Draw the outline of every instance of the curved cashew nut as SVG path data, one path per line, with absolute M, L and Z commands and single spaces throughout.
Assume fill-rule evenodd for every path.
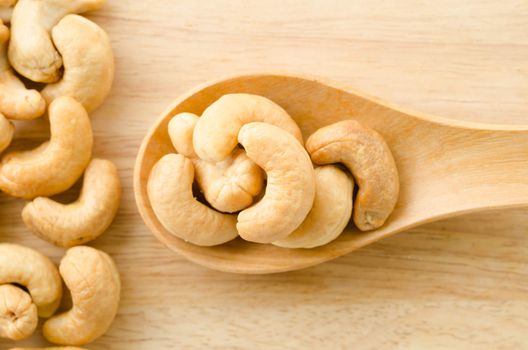
M 103 252 L 90 247 L 80 246 L 69 249 L 59 265 L 60 273 L 71 293 L 73 306 L 71 310 L 52 317 L 43 324 L 43 335 L 50 342 L 61 345 L 81 345 L 91 342 L 105 333 L 113 322 L 119 308 L 121 282 L 117 268 L 110 256 Z
M 6 157 L 0 165 L 0 189 L 13 196 L 30 199 L 40 196 L 50 196 L 64 191 L 71 187 L 81 175 L 90 160 L 92 149 L 93 139 L 90 121 L 88 115 L 82 106 L 71 97 L 60 97 L 52 102 L 49 108 L 49 114 L 51 134 L 50 141 L 46 148 L 41 147 L 31 151 L 30 156 L 18 153 Z
M 12 140 L 14 132 L 14 128 L 13 124 L 8 121 L 1 113 L 0 115 L 0 153 L 4 151 L 10 144 Z
M 197 201 L 193 194 L 192 189 L 194 174 L 192 163 L 188 158 L 178 154 L 168 154 L 161 158 L 152 169 L 147 186 L 148 194 L 154 212 L 161 223 L 171 234 L 194 244 L 204 246 L 211 246 L 224 243 L 237 237 L 236 222 L 236 216 L 218 212 Z
M 7 117 L 13 119 L 33 119 L 39 117 L 44 113 L 46 104 L 40 93 L 35 90 L 27 90 L 22 82 L 16 77 L 7 60 L 7 42 L 9 38 L 9 29 L 0 21 L 0 113 L 2 113 Z
M 308 215 L 301 225 L 291 234 L 286 238 L 279 241 L 272 242 L 274 245 L 286 248 L 312 248 L 324 245 L 334 240 L 342 233 L 349 221 L 352 214 L 354 181 L 349 175 L 335 166 L 329 165 L 315 168 L 316 191 L 313 206 Z
M 255 122 L 244 125 L 240 130 L 238 140 L 244 147 L 249 158 L 264 169 L 267 175 L 267 187 L 263 198 L 253 206 L 240 212 L 238 216 L 237 228 L 241 237 L 249 241 L 261 243 L 268 243 L 285 238 L 293 232 L 304 220 L 312 207 L 315 194 L 315 176 L 311 161 L 306 151 L 296 138 L 282 129 L 271 124 Z
M 272 124 L 290 133 L 302 144 L 302 135 L 298 126 L 284 109 L 272 101 L 262 96 L 241 93 L 239 94 L 228 94 L 223 96 L 212 104 L 204 111 L 197 124 L 195 129 L 193 142 L 195 151 L 200 158 L 205 160 L 217 162 L 225 159 L 230 155 L 237 145 L 237 136 L 241 127 L 245 124 L 252 122 L 263 122 Z
M 22 212 L 23 221 L 33 232 L 43 239 L 60 247 L 66 248 L 82 244 L 97 238 L 107 229 L 115 217 L 120 203 L 121 187 L 117 169 L 113 163 L 107 160 L 93 159 L 88 166 L 85 172 L 83 186 L 79 199 L 73 203 L 65 205 L 44 197 L 39 197 L 26 205 Z
M 198 186 L 209 204 L 219 211 L 231 213 L 241 210 L 251 205 L 255 196 L 261 192 L 264 185 L 264 176 L 262 171 L 255 163 L 250 160 L 242 149 L 238 148 L 224 161 L 214 163 L 197 158 L 193 148 L 192 140 L 194 128 L 199 117 L 190 113 L 182 113 L 173 117 L 169 123 L 169 135 L 177 152 L 191 159 L 195 170 L 195 176 Z
M 62 295 L 62 283 L 56 267 L 47 257 L 32 249 L 18 245 L 5 243 L 0 243 L 0 284 L 6 284 L 15 283 L 26 287 L 32 299 L 38 310 L 39 317 L 48 317 L 52 315 L 59 305 Z
M 217 163 L 213 163 L 199 159 L 192 160 L 195 169 L 196 177 L 196 181 L 204 194 L 207 201 L 216 209 L 223 212 L 233 213 L 246 208 L 252 204 L 254 197 L 260 194 L 264 186 L 264 175 L 261 169 L 252 161 L 247 156 L 244 150 L 238 148 L 225 160 Z
M 382 226 L 393 210 L 397 201 L 399 192 L 399 180 L 398 173 L 394 159 L 388 146 L 382 137 L 375 131 L 362 125 L 354 120 L 345 120 L 327 126 L 320 129 L 310 136 L 306 143 L 306 147 L 314 163 L 319 164 L 342 163 L 349 169 L 358 184 L 359 188 L 354 205 L 353 219 L 356 226 L 362 231 L 375 229 Z
M 10 284 L 0 285 L 0 338 L 5 338 L 13 340 L 23 340 L 30 336 L 36 329 L 38 322 L 38 318 L 37 307 L 33 303 L 30 295 L 20 288 Z
M 62 60 L 59 54 L 55 49 L 50 36 L 50 30 L 66 15 L 72 13 L 81 13 L 98 9 L 103 5 L 104 0 L 19 0 L 13 11 L 11 19 L 12 38 L 9 47 L 9 59 L 16 71 L 27 78 L 36 82 L 50 83 L 58 80 L 60 76 L 59 70 L 62 65 Z
M 109 39 L 105 31 L 96 24 L 86 18 L 76 15 L 67 15 L 52 30 L 52 37 L 55 45 L 62 56 L 64 64 L 64 74 L 62 80 L 57 83 L 46 86 L 42 91 L 42 96 L 49 103 L 58 97 L 66 95 L 74 98 L 83 105 L 88 113 L 100 106 L 110 91 L 114 75 L 114 63 L 113 54 Z
M 21 162 L 28 161 L 39 158 L 46 150 L 49 144 L 49 140 L 41 144 L 35 148 L 30 150 L 19 152 L 21 151 L 12 152 L 8 153 L 2 157 L 1 161 L 4 163 L 13 162 Z

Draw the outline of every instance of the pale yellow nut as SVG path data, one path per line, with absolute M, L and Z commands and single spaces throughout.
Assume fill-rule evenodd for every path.
M 223 96 L 212 104 L 204 111 L 197 124 L 194 132 L 193 141 L 196 154 L 202 159 L 215 162 L 224 160 L 230 155 L 237 145 L 237 136 L 241 127 L 245 124 L 253 122 L 263 122 L 272 124 L 286 131 L 295 137 L 298 141 L 302 143 L 302 135 L 300 130 L 295 122 L 284 109 L 272 101 L 262 96 L 241 93 L 237 94 L 228 94 Z
M 13 348 L 9 350 L 88 350 L 88 349 L 76 347 L 66 346 L 64 347 L 54 347 L 36 348 Z
M 1 113 L 0 115 L 0 153 L 4 151 L 10 144 L 12 140 L 14 132 L 14 128 L 13 124 L 8 121 Z
M 49 144 L 49 140 L 41 144 L 33 149 L 21 152 L 11 152 L 4 155 L 1 160 L 4 163 L 9 163 L 31 161 L 31 160 L 39 158 L 46 150 Z
M 101 105 L 109 93 L 112 85 L 114 74 L 114 61 L 113 54 L 109 39 L 105 31 L 92 21 L 77 15 L 68 15 L 61 20 L 52 30 L 53 41 L 62 58 L 64 67 L 64 75 L 59 82 L 46 86 L 42 91 L 42 95 L 48 103 L 61 96 L 69 96 L 73 97 L 84 106 L 87 112 L 91 112 Z
M 0 338 L 4 338 L 18 341 L 28 338 L 35 330 L 38 324 L 38 317 L 37 308 L 33 302 L 29 294 L 20 288 L 10 284 L 4 284 L 0 286 Z
M 147 186 L 148 196 L 153 210 L 161 224 L 173 235 L 191 243 L 202 246 L 212 246 L 224 243 L 237 237 L 236 222 L 236 216 L 218 212 L 199 202 L 194 196 L 192 190 L 194 175 L 194 170 L 191 160 L 179 154 L 168 154 L 161 158 L 152 169 Z
M 197 115 L 190 113 L 180 113 L 175 116 L 169 121 L 168 128 L 168 133 L 175 150 L 180 154 L 191 159 L 197 158 L 193 145 L 193 133 L 199 118 Z
M 37 308 L 40 317 L 50 317 L 56 310 L 60 303 L 62 295 L 62 284 L 59 273 L 56 267 L 49 258 L 32 249 L 18 245 L 5 243 L 0 243 L 0 284 L 18 284 L 26 287 L 33 301 Z
M 216 163 L 198 159 L 194 151 L 192 141 L 194 128 L 199 118 L 196 114 L 182 113 L 173 117 L 169 123 L 169 135 L 177 152 L 191 159 L 195 170 L 195 179 L 200 190 L 204 195 L 208 203 L 214 208 L 222 212 L 233 213 L 246 208 L 253 203 L 254 197 L 261 193 L 264 186 L 264 173 L 254 162 L 250 160 L 242 149 L 236 148 L 229 157 L 223 161 Z
M 315 194 L 315 178 L 313 166 L 307 153 L 300 142 L 293 136 L 282 129 L 270 124 L 257 122 L 244 125 L 240 130 L 238 140 L 245 149 L 249 158 L 265 170 L 267 177 L 267 186 L 263 198 L 254 205 L 240 212 L 238 216 L 237 228 L 241 237 L 249 241 L 261 243 L 269 243 L 286 238 L 304 221 L 312 206 Z
M 208 203 L 214 208 L 220 211 L 230 213 L 236 212 L 245 209 L 253 203 L 255 197 L 262 192 L 264 185 L 264 174 L 261 168 L 248 158 L 244 150 L 238 148 L 225 160 L 217 163 L 213 163 L 199 159 L 192 159 L 195 170 L 195 176 L 199 189 L 203 192 Z
M 303 223 L 291 234 L 287 237 L 279 241 L 272 242 L 274 245 L 286 248 L 312 248 L 324 245 L 334 240 L 342 233 L 349 221 L 352 214 L 354 181 L 350 176 L 336 166 L 329 165 L 315 168 L 316 191 L 313 206 Z
M 83 345 L 93 341 L 101 336 L 108 330 L 116 315 L 119 308 L 121 283 L 117 268 L 110 256 L 103 252 L 90 247 L 80 246 L 69 249 L 59 265 L 60 273 L 71 294 L 73 306 L 69 311 L 52 317 L 44 323 L 42 332 L 45 338 L 52 343 L 62 345 Z
M 0 21 L 0 113 L 11 119 L 33 119 L 39 117 L 44 113 L 46 104 L 44 100 L 38 91 L 26 89 L 24 85 L 14 73 L 7 59 L 7 45 L 9 38 L 9 29 Z
M 22 218 L 25 224 L 37 235 L 43 239 L 57 246 L 66 248 L 86 243 L 99 237 L 109 226 L 113 220 L 119 207 L 121 195 L 121 187 L 117 169 L 113 163 L 107 160 L 93 159 L 87 167 L 84 177 L 83 186 L 79 199 L 71 204 L 62 204 L 45 197 L 39 197 L 26 205 L 22 212 Z
M 98 9 L 103 5 L 104 0 L 19 0 L 13 11 L 11 19 L 12 38 L 9 47 L 9 59 L 16 71 L 27 78 L 36 82 L 50 83 L 59 80 L 62 63 L 61 57 L 55 48 L 50 36 L 51 29 L 66 15 L 72 13 L 81 13 Z
M 359 189 L 354 204 L 353 222 L 362 231 L 376 229 L 383 225 L 395 207 L 399 192 L 399 178 L 397 168 L 390 149 L 382 137 L 375 131 L 353 120 L 344 120 L 319 129 L 307 139 L 306 147 L 314 163 L 321 164 L 342 163 L 349 169 L 358 185 Z
M 51 134 L 51 138 L 46 147 L 40 147 L 36 150 L 29 151 L 30 155 L 24 155 L 24 152 L 4 157 L 0 166 L 0 189 L 13 196 L 28 199 L 32 199 L 39 196 L 50 196 L 64 191 L 71 187 L 82 174 L 91 158 L 93 139 L 90 121 L 88 115 L 80 103 L 69 97 L 62 97 L 53 101 L 49 108 L 49 114 Z

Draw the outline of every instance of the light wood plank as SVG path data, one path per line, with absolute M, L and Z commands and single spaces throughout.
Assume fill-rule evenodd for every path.
M 145 132 L 170 101 L 197 84 L 226 75 L 265 71 L 308 73 L 331 79 L 412 109 L 453 118 L 486 122 L 528 124 L 528 3 L 524 1 L 368 1 L 228 1 L 110 0 L 103 10 L 89 16 L 108 31 L 115 49 L 117 74 L 111 97 L 93 116 L 97 156 L 108 157 L 117 163 L 124 186 L 123 207 L 108 233 L 92 244 L 114 255 L 123 277 L 123 299 L 119 315 L 108 334 L 87 348 L 94 350 L 111 349 L 245 349 L 350 348 L 433 349 L 437 348 L 520 349 L 528 347 L 526 332 L 528 325 L 528 213 L 526 209 L 486 213 L 439 222 L 398 235 L 321 266 L 286 274 L 266 276 L 243 276 L 220 273 L 196 266 L 167 250 L 150 235 L 137 214 L 132 193 L 132 171 L 135 154 Z M 23 202 L 0 196 L 0 240 L 31 245 L 58 260 L 64 253 L 29 234 L 19 218 Z M 34 142 L 46 138 L 46 126 L 23 123 L 16 136 Z M 30 340 L 19 344 L 44 345 L 38 333 Z M 1 350 L 15 344 L 0 340 Z

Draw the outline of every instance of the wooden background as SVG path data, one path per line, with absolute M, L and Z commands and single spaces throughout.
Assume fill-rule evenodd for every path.
M 323 0 L 317 1 L 109 0 L 104 9 L 89 16 L 107 30 L 114 46 L 117 70 L 114 88 L 108 101 L 93 116 L 97 156 L 110 158 L 117 163 L 125 189 L 121 211 L 110 230 L 92 245 L 110 253 L 119 265 L 123 282 L 122 304 L 116 321 L 105 336 L 87 347 L 92 350 L 149 349 L 339 349 L 528 349 L 528 210 L 495 211 L 443 221 L 403 233 L 326 264 L 293 273 L 265 276 L 243 276 L 215 272 L 187 262 L 158 243 L 144 226 L 136 210 L 132 189 L 134 157 L 145 132 L 170 101 L 197 84 L 226 75 L 267 71 L 315 74 L 410 108 L 451 118 L 498 123 L 528 124 L 528 1 L 515 1 L 421 1 Z M 0 240 L 25 244 L 41 250 L 58 262 L 64 252 L 30 235 L 19 218 L 23 202 L 1 196 L 0 201 Z M 33 122 L 18 125 L 18 144 L 36 143 L 46 138 L 46 125 Z M 44 345 L 39 335 L 17 345 Z M 1 350 L 16 344 L 0 340 Z

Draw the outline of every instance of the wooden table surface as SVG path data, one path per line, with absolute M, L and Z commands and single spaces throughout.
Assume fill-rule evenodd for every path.
M 93 116 L 97 156 L 110 158 L 118 165 L 125 192 L 121 210 L 110 230 L 91 245 L 109 252 L 115 259 L 122 274 L 123 288 L 120 312 L 108 334 L 86 347 L 93 350 L 148 349 L 345 349 L 528 349 L 528 210 L 494 211 L 438 222 L 397 235 L 326 264 L 296 272 L 264 276 L 231 275 L 202 268 L 179 257 L 157 242 L 144 226 L 136 210 L 131 184 L 135 154 L 147 129 L 171 100 L 196 85 L 222 76 L 265 71 L 315 74 L 415 110 L 452 118 L 495 123 L 528 124 L 528 2 L 503 0 L 381 1 L 322 0 L 318 1 L 109 0 L 104 9 L 89 16 L 107 30 L 114 46 L 117 71 L 112 95 Z M 19 219 L 23 202 L 2 196 L 0 200 L 0 240 L 21 243 L 38 249 L 58 261 L 64 252 L 32 236 Z M 25 122 L 17 130 L 18 143 L 33 144 L 46 138 L 46 124 Z M 44 345 L 39 333 L 20 345 Z M 11 342 L 0 341 L 1 350 L 16 345 Z

